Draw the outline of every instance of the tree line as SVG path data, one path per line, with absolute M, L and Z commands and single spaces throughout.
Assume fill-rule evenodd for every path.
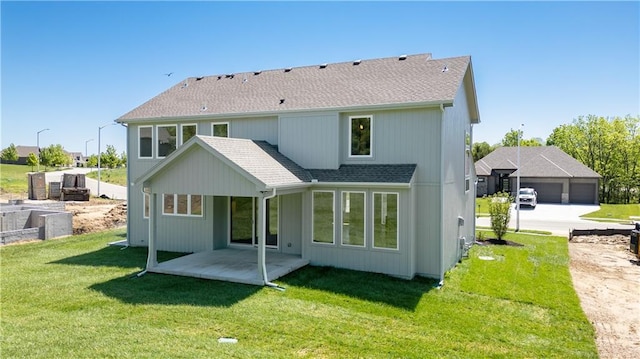
M 556 146 L 577 160 L 601 175 L 599 183 L 599 202 L 604 203 L 640 203 L 640 116 L 634 117 L 630 116 L 609 118 L 600 116 L 590 115 L 579 117 L 569 124 L 564 124 L 555 128 L 545 142 L 538 138 L 520 140 L 520 146 Z M 474 143 L 472 147 L 472 155 L 475 162 L 479 160 L 490 153 L 496 148 L 502 146 L 517 146 L 518 135 L 523 136 L 519 130 L 512 130 L 507 133 L 499 144 L 492 146 L 485 142 Z
M 29 153 L 25 163 L 33 168 L 38 165 L 45 165 L 45 171 L 47 167 L 69 166 L 73 163 L 73 159 L 71 155 L 65 151 L 61 144 L 53 144 L 41 149 L 39 154 L 33 153 Z M 126 166 L 127 160 L 127 154 L 123 151 L 121 155 L 117 154 L 115 147 L 111 145 L 107 145 L 106 151 L 101 153 L 100 164 L 100 168 L 113 168 Z M 18 160 L 18 153 L 15 145 L 12 143 L 0 152 L 0 158 L 4 162 L 14 162 Z M 94 154 L 88 157 L 85 166 L 90 167 L 98 167 L 98 156 Z

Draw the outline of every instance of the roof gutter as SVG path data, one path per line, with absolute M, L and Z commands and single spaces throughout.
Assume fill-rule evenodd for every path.
M 379 110 L 408 109 L 430 107 L 439 107 L 442 109 L 446 107 L 453 107 L 453 100 L 432 101 L 405 103 L 393 103 L 369 105 L 352 106 L 317 108 L 279 110 L 236 113 L 202 114 L 194 115 L 182 115 L 153 117 L 124 119 L 121 118 L 114 120 L 118 123 L 147 122 L 162 121 L 191 120 L 224 119 L 254 117 L 267 117 L 295 113 L 326 112 L 347 112 Z

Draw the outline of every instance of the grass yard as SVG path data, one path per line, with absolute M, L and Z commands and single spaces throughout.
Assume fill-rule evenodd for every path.
M 189 358 L 247 357 L 276 358 L 304 357 L 463 358 L 597 358 L 593 329 L 580 308 L 569 274 L 567 240 L 560 237 L 534 236 L 508 234 L 508 239 L 526 244 L 522 247 L 474 246 L 468 258 L 446 276 L 444 288 L 436 289 L 434 281 L 423 279 L 406 281 L 373 274 L 319 267 L 306 267 L 276 281 L 287 288 L 284 292 L 262 287 L 155 274 L 136 277 L 146 262 L 146 249 L 108 247 L 106 243 L 124 238 L 124 231 L 119 230 L 43 242 L 2 247 L 1 345 L 3 358 L 100 357 L 123 358 L 152 357 Z M 238 344 L 217 343 L 219 337 L 237 337 Z M 160 253 L 160 262 L 177 255 Z M 494 257 L 494 261 L 479 260 L 478 255 Z
M 481 198 L 476 198 L 476 216 L 489 216 L 489 204 L 490 198 L 488 197 L 483 197 Z
M 4 164 L 0 164 L 0 186 L 2 193 L 22 194 L 26 194 L 28 190 L 27 181 L 27 173 L 31 171 L 31 167 L 26 165 Z
M 640 204 L 600 204 L 600 210 L 589 213 L 581 216 L 581 218 L 590 219 L 615 219 L 628 221 L 632 219 L 631 217 L 636 217 L 636 220 L 640 219 Z
M 127 186 L 127 168 L 118 168 L 114 169 L 101 169 L 100 171 L 101 181 L 117 185 L 123 186 Z M 86 175 L 87 177 L 92 178 L 97 180 L 98 174 L 97 169 L 96 169 Z

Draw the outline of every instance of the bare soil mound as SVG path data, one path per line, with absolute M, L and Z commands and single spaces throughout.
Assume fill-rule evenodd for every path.
M 576 236 L 569 242 L 570 268 L 575 289 L 580 299 L 582 308 L 596 330 L 596 343 L 601 358 L 640 358 L 640 268 L 637 257 L 629 251 L 629 236 L 615 235 L 613 236 Z
M 65 204 L 65 209 L 73 214 L 73 233 L 78 234 L 91 233 L 124 226 L 126 225 L 126 220 L 127 206 L 126 202 L 93 198 L 88 202 L 69 202 Z

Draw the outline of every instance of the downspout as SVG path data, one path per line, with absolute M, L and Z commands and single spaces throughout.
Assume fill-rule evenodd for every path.
M 262 277 L 265 286 L 271 287 L 279 290 L 283 290 L 285 289 L 274 283 L 269 282 L 267 274 L 266 263 L 266 224 L 267 200 L 274 198 L 276 195 L 276 188 L 273 188 L 272 193 L 269 195 L 262 197 L 261 226 L 261 236 L 259 244 L 259 251 L 261 266 Z

